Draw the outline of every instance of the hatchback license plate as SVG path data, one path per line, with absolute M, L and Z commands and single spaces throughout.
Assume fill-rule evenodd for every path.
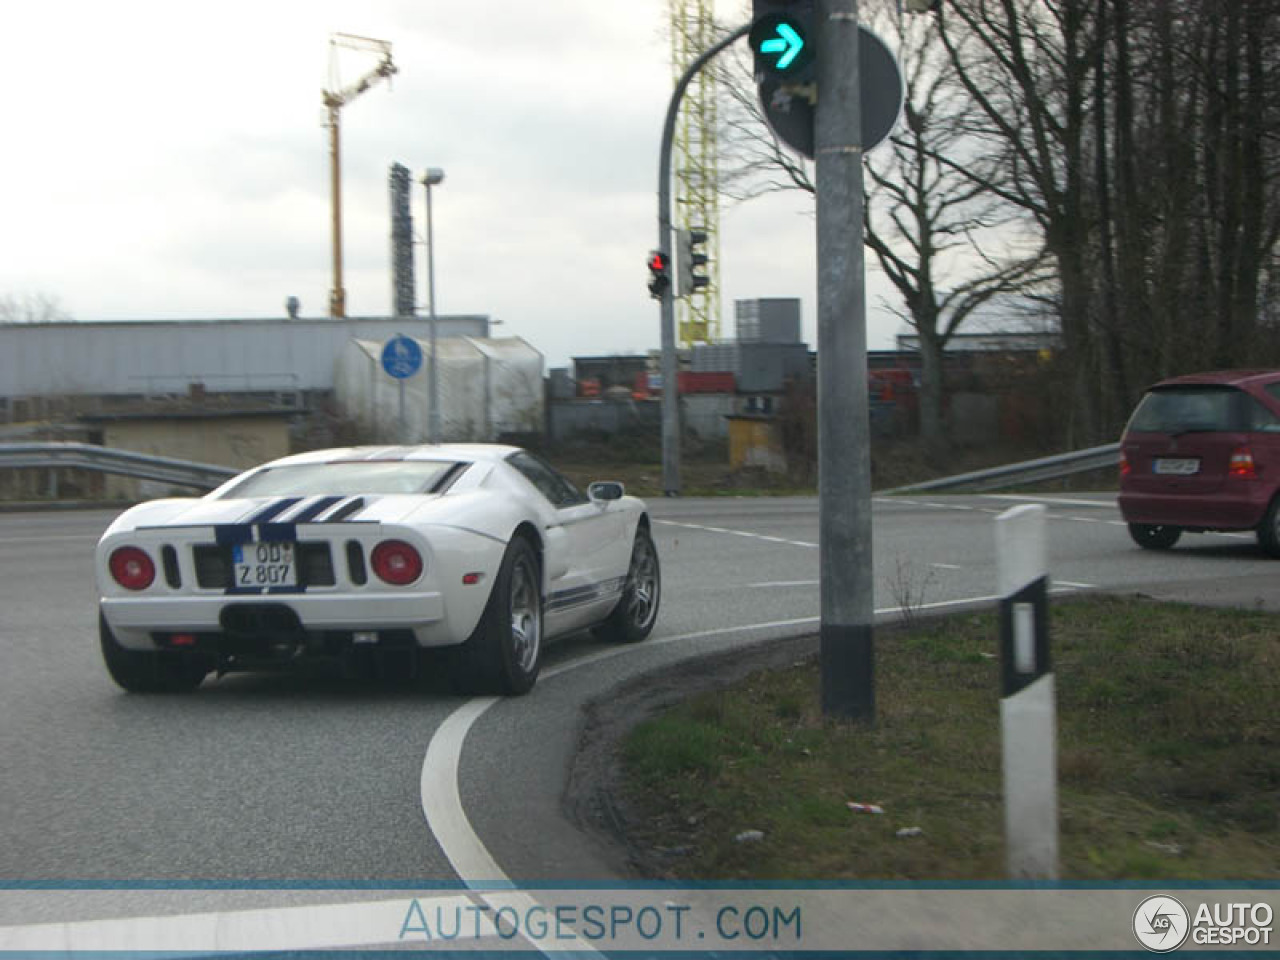
M 262 542 L 233 546 L 233 564 L 236 587 L 269 587 L 297 585 L 297 573 L 294 561 L 294 544 L 290 542 Z
M 1177 459 L 1165 458 L 1154 459 L 1154 473 L 1162 475 L 1175 475 L 1184 476 L 1198 473 L 1200 465 L 1200 460 L 1192 458 Z

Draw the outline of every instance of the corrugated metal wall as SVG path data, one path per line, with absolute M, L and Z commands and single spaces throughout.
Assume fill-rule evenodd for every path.
M 202 382 L 209 392 L 323 390 L 333 389 L 335 363 L 350 338 L 381 341 L 400 333 L 427 338 L 427 321 L 383 318 L 314 319 L 286 320 L 273 318 L 206 321 L 79 323 L 0 326 L 0 397 L 185 393 L 190 382 Z M 489 322 L 486 316 L 438 317 L 438 335 L 487 337 Z
M 485 339 L 457 337 L 440 340 L 438 361 L 441 437 L 444 442 L 491 441 L 504 433 L 541 433 L 544 423 L 543 356 L 522 338 Z M 425 442 L 429 434 L 429 341 L 417 339 L 424 356 L 422 369 L 403 382 L 390 377 L 380 365 L 381 343 L 369 341 L 350 340 L 342 352 L 336 376 L 335 400 L 342 415 L 358 423 L 365 435 L 386 442 Z M 401 385 L 404 389 L 404 426 L 399 425 Z

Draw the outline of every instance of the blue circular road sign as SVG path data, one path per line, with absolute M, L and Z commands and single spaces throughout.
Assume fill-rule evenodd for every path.
M 388 375 L 397 379 L 405 379 L 413 376 L 422 366 L 422 351 L 416 341 L 403 335 L 398 335 L 386 342 L 381 353 L 381 365 Z

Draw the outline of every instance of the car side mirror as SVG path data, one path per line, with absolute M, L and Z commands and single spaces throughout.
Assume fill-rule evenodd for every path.
M 591 483 L 588 488 L 588 496 L 594 502 L 607 502 L 621 499 L 625 494 L 625 489 L 623 484 L 619 482 L 606 481 Z

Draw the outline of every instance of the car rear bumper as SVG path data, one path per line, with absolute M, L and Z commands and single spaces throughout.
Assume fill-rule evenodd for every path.
M 177 633 L 210 634 L 224 631 L 224 611 L 231 607 L 283 606 L 294 613 L 302 631 L 309 633 L 370 631 L 412 631 L 418 647 L 442 646 L 460 642 L 446 626 L 444 597 L 437 591 L 417 591 L 409 593 L 379 593 L 374 596 L 275 594 L 234 597 L 225 595 L 166 597 L 103 597 L 100 608 L 118 643 L 132 649 L 155 649 L 155 634 Z
M 1245 530 L 1255 528 L 1261 521 L 1270 499 L 1269 492 L 1249 489 L 1233 496 L 1220 491 L 1210 495 L 1135 493 L 1122 491 L 1117 498 L 1123 519 L 1129 523 L 1175 526 L 1193 530 Z

